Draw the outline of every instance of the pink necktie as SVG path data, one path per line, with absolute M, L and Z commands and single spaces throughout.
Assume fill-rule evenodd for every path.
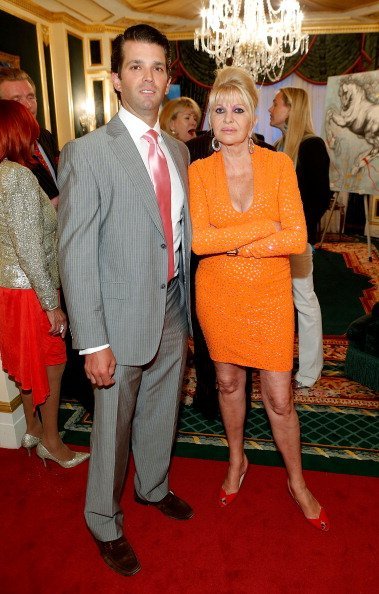
M 141 137 L 149 142 L 148 160 L 152 179 L 156 194 L 162 222 L 168 253 L 168 282 L 174 277 L 174 261 L 173 238 L 173 234 L 171 214 L 171 182 L 166 158 L 158 143 L 158 134 L 155 130 L 151 129 Z

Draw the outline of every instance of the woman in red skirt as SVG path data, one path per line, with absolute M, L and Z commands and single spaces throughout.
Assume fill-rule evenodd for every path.
M 88 458 L 89 454 L 74 452 L 63 443 L 58 432 L 58 411 L 60 386 L 66 360 L 64 337 L 67 330 L 67 319 L 59 304 L 59 280 L 56 247 L 56 212 L 31 171 L 26 167 L 32 163 L 32 147 L 39 134 L 39 126 L 35 119 L 20 102 L 9 100 L 0 100 L 0 351 L 3 368 L 20 387 L 27 427 L 21 443 L 29 450 L 36 446 L 39 458 L 53 460 L 65 468 L 75 466 Z

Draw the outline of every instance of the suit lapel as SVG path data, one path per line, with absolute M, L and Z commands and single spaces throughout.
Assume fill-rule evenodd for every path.
M 187 178 L 187 168 L 183 160 L 178 144 L 176 140 L 171 138 L 168 134 L 162 131 L 162 135 L 176 167 L 179 175 L 185 197 L 187 197 L 188 190 L 185 181 Z
M 111 149 L 128 175 L 139 194 L 154 223 L 164 238 L 164 233 L 159 209 L 153 185 L 139 152 L 127 129 L 120 119 L 116 114 L 107 125 L 107 133 L 110 138 L 109 144 Z M 188 189 L 186 184 L 187 174 L 187 168 L 179 148 L 177 141 L 173 139 L 167 134 L 163 132 L 164 141 L 171 155 L 178 172 L 183 189 L 185 200 L 184 206 L 185 224 L 189 225 L 189 217 L 187 199 Z M 136 172 L 137 170 L 139 174 L 137 179 Z
M 183 189 L 184 197 L 182 235 L 182 248 L 183 258 L 185 259 L 189 253 L 190 249 L 191 233 L 190 218 L 188 204 L 187 168 L 187 166 L 184 160 L 177 141 L 173 139 L 166 133 L 162 132 L 166 145 L 171 155 L 178 172 Z
M 121 121 L 117 114 L 110 121 L 107 126 L 107 133 L 110 137 L 109 145 L 115 155 L 128 175 L 132 184 L 134 185 L 142 200 L 154 223 L 164 238 L 164 233 L 159 209 L 153 185 L 149 175 L 134 142 L 125 126 Z M 135 175 L 138 171 L 138 177 Z
M 49 160 L 52 167 L 55 173 L 56 176 L 57 174 L 56 155 L 54 154 L 53 149 L 44 129 L 40 129 L 40 135 L 38 139 L 39 144 L 40 144 Z

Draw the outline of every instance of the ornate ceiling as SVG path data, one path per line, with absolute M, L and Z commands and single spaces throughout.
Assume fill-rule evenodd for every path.
M 104 30 L 120 31 L 134 23 L 139 22 L 149 23 L 165 32 L 171 39 L 191 39 L 194 30 L 199 24 L 199 12 L 203 4 L 207 5 L 207 0 L 171 0 L 165 1 L 147 0 L 8 0 L 9 4 L 17 5 L 48 20 L 69 22 L 87 31 Z M 299 0 L 304 13 L 304 30 L 310 33 L 333 32 L 379 31 L 379 2 L 352 0 Z M 274 6 L 279 4 L 279 0 L 271 0 Z

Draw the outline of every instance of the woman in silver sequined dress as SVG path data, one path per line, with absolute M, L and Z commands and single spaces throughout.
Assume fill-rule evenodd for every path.
M 62 441 L 58 431 L 58 413 L 60 384 L 66 360 L 64 338 L 67 328 L 66 317 L 59 304 L 59 280 L 56 249 L 56 213 L 32 172 L 26 167 L 32 160 L 32 147 L 39 134 L 38 123 L 25 107 L 16 101 L 0 100 L 0 351 L 3 369 L 20 385 L 26 423 L 26 431 L 21 443 L 29 451 L 36 446 L 39 458 L 53 460 L 65 468 L 74 466 L 88 458 L 88 454 L 73 452 Z

